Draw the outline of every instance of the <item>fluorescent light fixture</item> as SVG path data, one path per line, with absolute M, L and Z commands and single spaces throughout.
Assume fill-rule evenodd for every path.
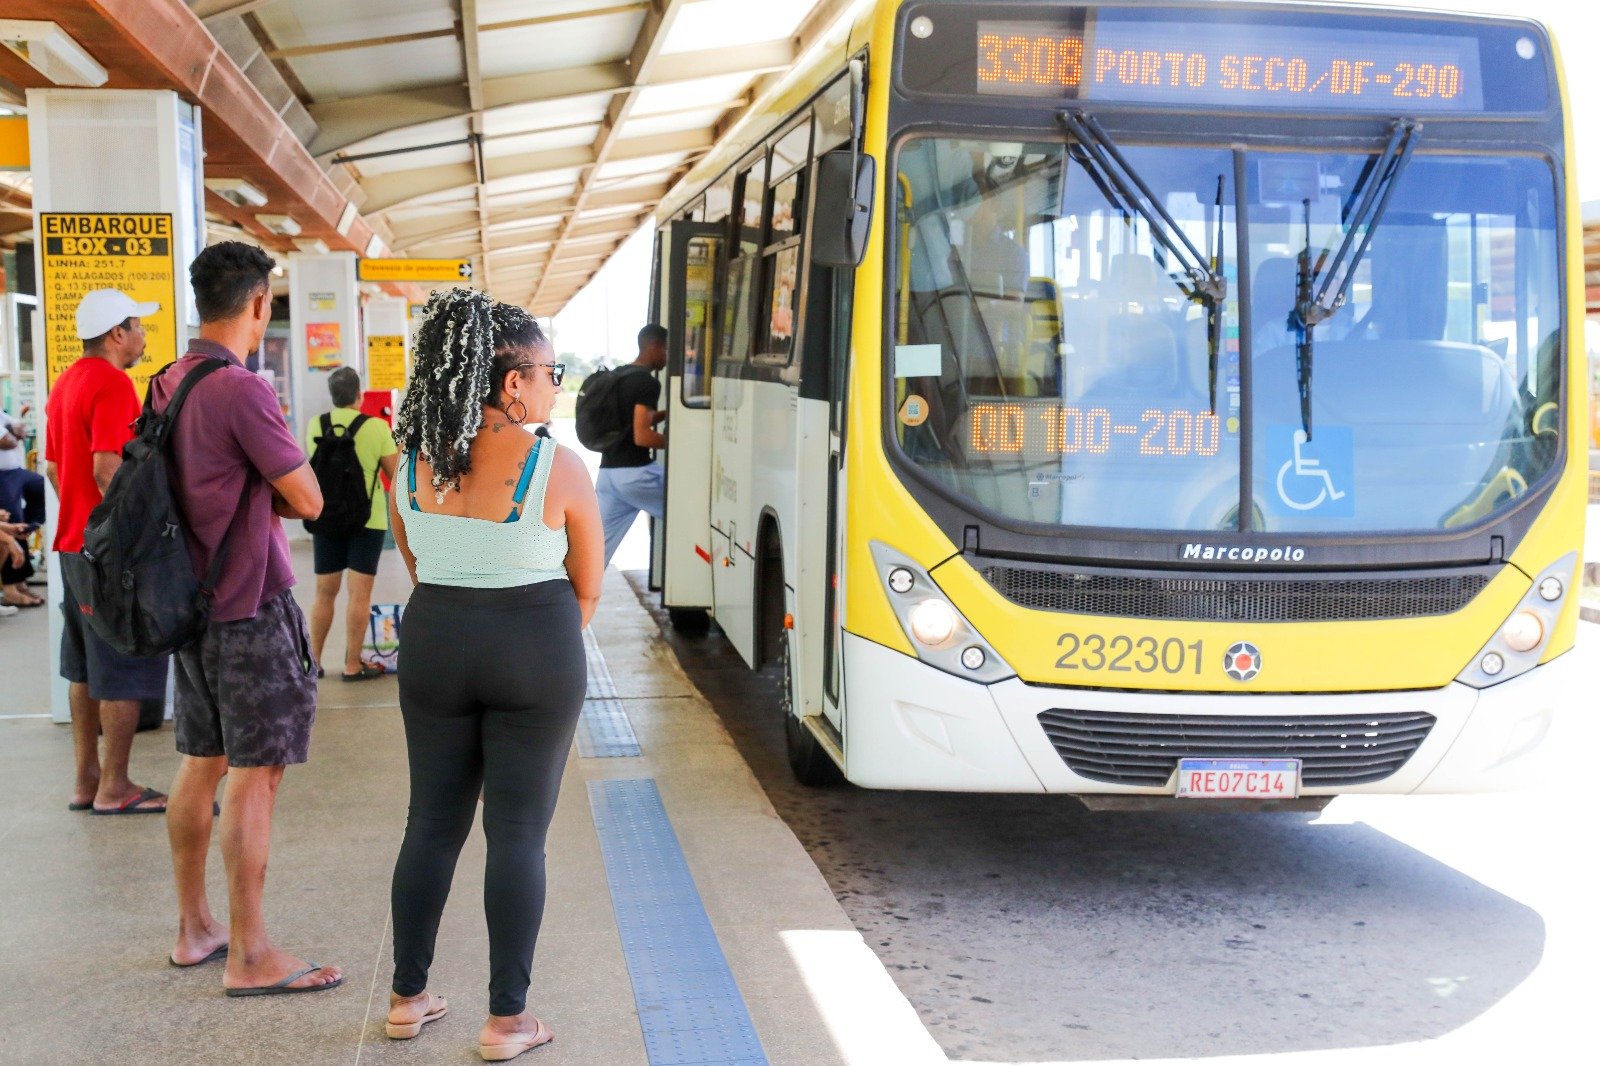
M 268 200 L 266 195 L 245 179 L 239 178 L 208 178 L 205 182 L 206 188 L 227 202 L 241 208 L 255 208 L 265 206 Z
M 349 231 L 355 220 L 358 213 L 356 205 L 352 202 L 347 202 L 336 225 L 336 230 L 340 236 L 347 236 Z
M 329 248 L 325 241 L 319 238 L 301 238 L 294 241 L 298 250 L 304 253 L 313 254 L 328 254 Z
M 108 81 L 108 72 L 56 23 L 48 21 L 0 19 L 0 42 L 57 86 L 100 87 Z
M 373 235 L 369 241 L 363 255 L 367 258 L 380 258 L 386 249 L 382 240 L 379 236 Z
M 272 233 L 289 237 L 296 237 L 301 231 L 301 225 L 288 215 L 258 214 L 254 217 L 258 223 Z

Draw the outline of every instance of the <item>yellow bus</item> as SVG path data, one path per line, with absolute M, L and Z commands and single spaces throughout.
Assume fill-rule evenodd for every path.
M 676 188 L 660 208 L 653 307 L 670 332 L 666 519 L 655 529 L 653 581 L 679 625 L 712 616 L 751 667 L 781 662 L 790 761 L 800 779 L 880 788 L 1067 793 L 1100 808 L 1196 803 L 1319 806 L 1336 794 L 1491 791 L 1528 776 L 1570 673 L 1588 470 L 1579 221 L 1559 63 L 1550 37 L 1536 22 L 1340 5 L 1208 2 L 1145 4 L 881 0 L 800 61 Z

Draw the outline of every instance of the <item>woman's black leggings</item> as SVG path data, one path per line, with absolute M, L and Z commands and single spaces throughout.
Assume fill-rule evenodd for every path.
M 408 822 L 392 883 L 395 965 L 392 989 L 402 997 L 425 991 L 439 924 L 461 848 L 469 834 L 481 791 L 487 854 L 484 900 L 490 943 L 490 1013 L 500 1017 L 523 1012 L 545 897 L 545 840 L 588 680 L 580 611 L 570 583 L 559 579 L 515 588 L 487 590 L 418 585 L 405 612 L 399 675 L 400 699 L 409 755 L 411 792 Z

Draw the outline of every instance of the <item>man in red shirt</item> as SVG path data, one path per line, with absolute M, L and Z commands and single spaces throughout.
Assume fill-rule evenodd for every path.
M 122 446 L 130 440 L 141 407 L 127 370 L 144 356 L 145 334 L 140 319 L 159 309 L 156 303 L 139 303 L 116 289 L 100 289 L 84 295 L 76 314 L 77 333 L 83 343 L 83 355 L 59 377 L 46 402 L 46 471 L 60 502 L 53 547 L 59 552 L 81 552 L 86 524 L 122 461 Z M 61 647 L 61 674 L 68 682 L 78 774 L 68 809 L 104 814 L 160 814 L 166 810 L 166 795 L 133 783 L 128 775 L 129 756 L 142 700 L 165 698 L 169 657 L 143 659 L 122 655 L 100 638 L 86 621 L 70 584 L 63 581 L 64 626 Z M 101 734 L 106 742 L 103 761 L 98 748 Z

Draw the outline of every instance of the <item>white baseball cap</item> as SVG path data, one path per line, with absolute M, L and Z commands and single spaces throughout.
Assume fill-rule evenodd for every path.
M 76 325 L 78 338 L 85 340 L 100 337 L 131 317 L 145 317 L 159 310 L 160 305 L 154 302 L 146 303 L 137 302 L 120 290 L 106 288 L 91 291 L 82 298 L 76 312 Z

